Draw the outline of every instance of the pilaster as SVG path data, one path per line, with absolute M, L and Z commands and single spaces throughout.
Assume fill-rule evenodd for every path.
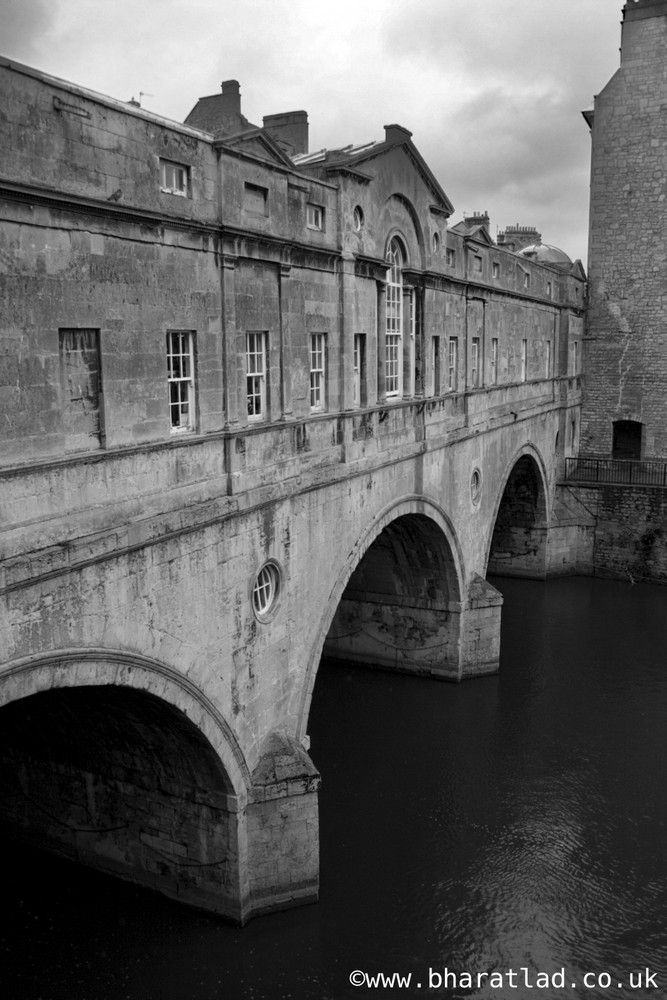
M 376 280 L 377 292 L 377 401 L 383 403 L 386 399 L 386 321 L 387 317 L 386 296 L 386 281 Z
M 282 262 L 279 266 L 278 274 L 279 290 L 280 326 L 281 378 L 281 418 L 290 419 L 293 415 L 292 384 L 293 356 L 290 302 L 290 292 L 292 268 L 290 263 Z
M 245 350 L 242 333 L 237 330 L 236 313 L 235 275 L 237 256 L 222 254 L 221 281 L 223 325 L 222 333 L 224 412 L 226 426 L 231 427 L 237 426 L 239 422 L 240 404 L 240 387 L 244 386 L 245 378 L 244 364 Z

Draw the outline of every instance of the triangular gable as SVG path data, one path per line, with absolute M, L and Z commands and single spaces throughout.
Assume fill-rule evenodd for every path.
M 281 147 L 265 129 L 256 128 L 230 136 L 218 141 L 216 145 L 235 148 L 249 154 L 294 170 L 294 163 Z
M 444 191 L 412 141 L 407 136 L 404 140 L 383 142 L 370 145 L 330 166 L 334 169 L 355 168 L 368 161 L 382 156 L 401 148 L 421 177 L 432 196 L 434 201 L 434 207 L 440 209 L 449 217 L 453 212 L 454 208 Z
M 450 227 L 450 232 L 454 232 L 467 239 L 489 246 L 496 246 L 485 224 L 477 224 L 470 226 L 463 220 Z
M 479 243 L 482 243 L 488 246 L 493 246 L 494 242 L 485 224 L 478 224 L 469 231 L 468 236 L 471 239 Z

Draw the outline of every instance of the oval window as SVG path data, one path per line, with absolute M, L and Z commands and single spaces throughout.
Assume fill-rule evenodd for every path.
M 474 505 L 478 505 L 481 497 L 481 472 L 477 467 L 473 472 L 471 478 L 470 491 L 471 489 L 471 498 Z
M 253 611 L 260 620 L 265 619 L 275 607 L 280 589 L 280 573 L 275 563 L 268 562 L 260 570 L 253 585 L 252 594 Z

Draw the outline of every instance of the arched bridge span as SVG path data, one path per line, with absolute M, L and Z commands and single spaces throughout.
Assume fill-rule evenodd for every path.
M 5 566 L 2 586 L 7 657 L 0 668 L 5 830 L 241 922 L 258 913 L 318 897 L 318 773 L 308 754 L 308 712 L 321 655 L 455 681 L 498 670 L 502 596 L 486 580 L 486 570 L 544 577 L 549 571 L 549 537 L 554 528 L 555 456 L 548 460 L 558 426 L 557 411 L 457 438 L 441 434 L 448 415 L 405 407 L 352 417 L 335 431 L 337 462 L 324 463 L 313 437 L 300 442 L 302 474 L 262 493 L 261 460 L 247 437 L 243 455 L 248 489 L 209 502 L 199 517 L 164 519 L 170 530 L 134 534 L 132 544 L 112 545 L 103 531 L 93 539 L 71 540 L 63 564 L 37 548 Z M 255 599 L 258 579 L 271 599 L 265 608 Z

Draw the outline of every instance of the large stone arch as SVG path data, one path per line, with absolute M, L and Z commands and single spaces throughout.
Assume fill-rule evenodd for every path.
M 245 813 L 250 778 L 241 753 L 228 727 L 207 699 L 193 684 L 170 668 L 143 657 L 110 650 L 65 650 L 8 665 L 0 673 L 0 828 L 8 835 L 241 923 L 249 913 L 248 852 Z
M 243 806 L 252 779 L 243 753 L 227 721 L 198 687 L 185 675 L 163 663 L 134 652 L 88 647 L 58 650 L 15 661 L 0 668 L 0 707 L 21 698 L 58 687 L 119 685 L 145 691 L 157 696 L 187 716 L 208 741 L 219 758 L 230 785 L 229 791 L 238 797 Z
M 531 444 L 525 444 L 508 461 L 501 481 L 502 485 L 497 494 L 486 547 L 486 559 L 487 573 L 502 575 L 527 577 L 543 579 L 547 571 L 547 535 L 549 520 L 549 500 L 546 465 L 539 451 Z
M 204 693 L 187 677 L 174 668 L 138 654 L 118 650 L 74 648 L 14 661 L 0 670 L 0 719 L 9 724 L 0 727 L 0 760 L 13 757 L 0 771 L 1 797 L 19 804 L 56 794 L 51 809 L 16 809 L 5 816 L 8 833 L 240 923 L 259 913 L 318 898 L 317 772 L 301 747 L 286 733 L 268 733 L 252 775 L 230 725 Z M 40 754 L 30 753 L 31 739 L 42 742 L 45 733 L 50 737 Z M 82 725 L 63 728 L 60 718 L 83 719 Z M 120 815 L 120 821 L 104 817 L 104 808 Z M 68 793 L 64 802 L 56 793 L 63 783 Z M 33 782 L 36 794 L 30 794 L 26 782 Z M 3 745 L 2 733 L 15 737 Z
M 420 603 L 411 602 L 410 595 L 400 594 L 396 585 L 372 596 L 386 600 L 386 606 L 399 615 L 402 627 L 409 627 L 399 609 L 405 607 L 422 615 L 441 616 L 441 628 L 446 626 L 451 641 L 454 630 L 457 636 L 450 642 L 443 636 L 444 645 L 449 647 L 449 662 L 439 668 L 424 658 L 406 656 L 402 665 L 395 654 L 379 664 L 386 667 L 449 677 L 454 677 L 459 670 L 460 622 L 466 588 L 463 556 L 453 525 L 444 510 L 433 501 L 412 495 L 390 504 L 362 531 L 337 572 L 315 639 L 307 667 L 298 716 L 298 734 L 301 739 L 305 734 L 314 684 L 326 641 L 346 590 L 369 552 L 384 535 L 388 545 L 395 544 L 400 558 L 408 554 L 405 545 L 409 537 L 416 538 L 419 547 L 414 556 L 427 553 L 428 566 L 434 571 L 429 576 L 433 582 L 439 570 L 443 584 L 439 593 L 422 594 Z M 414 561 L 408 569 L 412 585 L 419 581 L 426 586 L 429 575 L 422 567 L 421 575 Z M 372 651 L 358 657 L 353 649 L 345 650 L 339 649 L 344 657 L 372 663 Z M 413 585 L 411 597 L 415 597 Z

